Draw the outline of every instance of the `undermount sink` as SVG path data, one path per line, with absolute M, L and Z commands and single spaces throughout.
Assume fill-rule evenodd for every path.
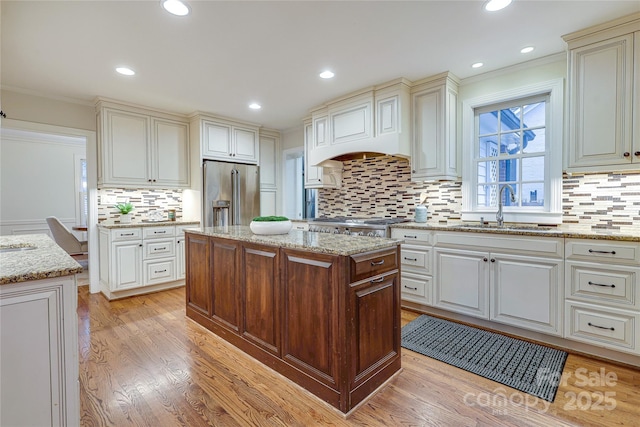
M 546 226 L 530 225 L 506 225 L 500 226 L 493 224 L 486 225 L 474 224 L 460 225 L 459 228 L 474 229 L 499 230 L 507 230 L 540 231 L 545 231 L 554 230 L 555 227 Z
M 30 246 L 0 246 L 0 253 L 11 252 L 15 252 L 32 250 L 37 249 L 37 248 L 38 247 L 29 245 Z

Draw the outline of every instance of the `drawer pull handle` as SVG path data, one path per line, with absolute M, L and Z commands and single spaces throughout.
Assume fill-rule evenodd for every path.
M 609 254 L 615 255 L 617 253 L 614 251 L 604 251 L 589 249 L 588 252 L 591 253 Z
M 591 285 L 595 286 L 608 287 L 615 288 L 615 285 L 613 284 L 610 285 L 606 284 L 602 284 L 589 281 L 588 284 Z
M 154 231 L 154 234 L 164 234 L 167 232 L 165 231 Z
M 382 265 L 384 264 L 384 260 L 384 259 L 377 262 L 372 261 L 371 264 L 371 266 L 377 266 Z
M 163 248 L 154 248 L 154 251 L 165 250 L 166 250 L 166 247 L 161 247 Z
M 410 287 L 405 285 L 404 288 L 416 291 L 418 288 L 416 287 Z
M 417 235 L 404 235 L 404 238 L 410 238 L 417 239 Z
M 417 258 L 412 258 L 404 257 L 404 259 L 408 261 L 412 261 L 417 262 Z
M 384 281 L 384 277 L 381 277 L 377 279 L 370 280 L 370 283 L 374 284 L 375 283 L 382 283 Z
M 121 236 L 132 236 L 135 234 L 133 233 L 122 233 Z
M 156 269 L 155 273 L 162 273 L 168 271 L 165 269 L 163 270 L 157 271 Z
M 590 322 L 588 322 L 588 326 L 594 327 L 607 330 L 615 331 L 615 328 L 613 327 L 605 327 L 593 324 Z

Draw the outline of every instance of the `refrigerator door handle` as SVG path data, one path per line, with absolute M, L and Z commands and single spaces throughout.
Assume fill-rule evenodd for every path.
M 232 193 L 233 197 L 232 200 L 233 205 L 232 209 L 233 215 L 233 225 L 239 225 L 241 216 L 240 213 L 240 171 L 236 169 L 232 169 Z

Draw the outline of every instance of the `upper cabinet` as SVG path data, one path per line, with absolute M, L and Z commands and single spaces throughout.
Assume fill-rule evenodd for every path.
M 278 159 L 280 151 L 280 133 L 274 130 L 260 129 L 259 141 L 260 159 L 260 211 L 262 216 L 276 215 L 277 210 L 279 163 Z
M 306 147 L 309 165 L 318 165 L 328 160 L 347 154 L 366 152 L 373 152 L 406 157 L 410 156 L 410 123 L 409 110 L 410 106 L 409 81 L 400 78 L 391 82 L 366 89 L 332 101 L 312 110 L 312 135 Z
M 197 115 L 192 122 L 192 126 L 196 126 L 201 146 L 201 157 L 204 159 L 220 160 L 229 162 L 257 164 L 259 160 L 259 125 L 238 122 L 211 116 Z
M 568 45 L 568 92 L 569 96 L 568 119 L 568 138 L 566 162 L 566 171 L 572 172 L 640 170 L 640 12 L 626 17 L 567 35 L 563 37 Z
M 443 73 L 438 75 L 415 83 L 411 91 L 413 137 L 411 147 L 411 180 L 416 181 L 457 180 L 460 175 L 458 156 L 458 143 L 456 122 L 457 116 L 457 101 L 459 80 L 453 75 L 449 73 Z
M 304 186 L 309 189 L 318 188 L 340 188 L 342 179 L 342 163 L 330 160 L 323 163 L 324 166 L 312 166 L 309 160 L 309 153 L 312 149 L 314 139 L 313 135 L 315 128 L 314 123 L 311 119 L 307 119 L 304 123 Z
M 181 117 L 100 99 L 97 104 L 98 154 L 98 183 L 100 187 L 147 188 L 153 187 L 172 188 L 185 188 L 190 186 L 189 159 L 189 123 Z

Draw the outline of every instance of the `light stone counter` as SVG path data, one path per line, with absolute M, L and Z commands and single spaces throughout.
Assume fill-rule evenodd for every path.
M 148 227 L 161 226 L 184 225 L 190 225 L 199 226 L 199 221 L 186 221 L 182 220 L 170 221 L 166 220 L 160 221 L 140 221 L 123 224 L 118 221 L 107 220 L 99 223 L 98 226 L 103 228 L 110 229 L 127 228 Z
M 0 285 L 71 275 L 79 273 L 83 271 L 82 267 L 46 234 L 32 234 L 34 235 L 0 236 Z
M 461 221 L 444 223 L 428 221 L 427 223 L 420 223 L 410 222 L 393 225 L 392 228 L 405 229 L 415 229 L 445 231 L 457 231 L 479 233 L 490 233 L 535 236 L 541 236 L 582 239 L 611 240 L 635 242 L 640 242 L 640 225 L 622 226 L 618 229 L 593 228 L 589 225 L 571 224 L 563 224 L 556 226 L 527 226 L 520 224 L 507 224 L 503 227 L 498 227 L 494 224 L 487 225 L 480 227 L 479 223 L 465 223 Z
M 338 255 L 350 255 L 397 246 L 402 240 L 377 237 L 357 236 L 311 232 L 299 230 L 291 230 L 288 234 L 280 235 L 255 235 L 248 226 L 230 226 L 228 227 L 211 227 L 187 230 L 188 233 L 198 234 L 267 245 L 271 246 L 292 248 L 306 251 Z

